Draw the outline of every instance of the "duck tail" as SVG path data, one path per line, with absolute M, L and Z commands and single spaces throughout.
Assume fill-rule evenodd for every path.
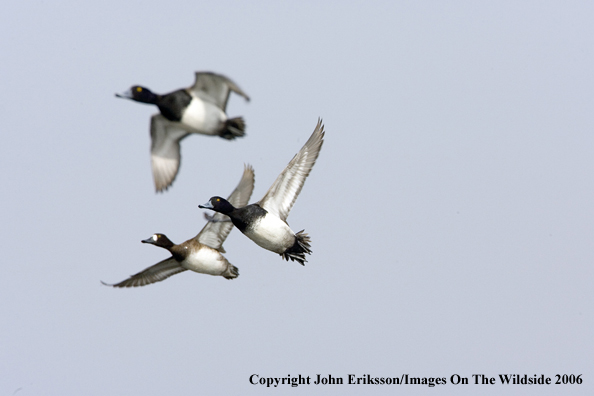
M 225 139 L 230 140 L 234 139 L 238 137 L 243 137 L 245 134 L 245 130 L 246 126 L 245 122 L 242 117 L 238 117 L 229 119 L 225 123 L 225 128 L 221 131 L 220 136 Z
M 229 263 L 228 262 L 228 266 L 226 270 L 221 274 L 224 278 L 229 279 L 233 279 L 238 277 L 239 275 L 238 268 L 233 265 Z
M 302 230 L 295 234 L 295 241 L 294 245 L 283 253 L 281 255 L 285 260 L 290 261 L 288 260 L 296 261 L 304 266 L 306 261 L 305 254 L 311 254 L 312 252 L 310 243 L 312 239 Z

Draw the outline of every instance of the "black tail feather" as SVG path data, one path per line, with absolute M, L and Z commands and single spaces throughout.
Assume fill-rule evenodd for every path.
M 239 275 L 239 273 L 238 268 L 233 265 L 229 263 L 227 270 L 221 275 L 227 279 L 233 279 L 238 277 Z
M 228 140 L 232 140 L 238 137 L 243 137 L 245 134 L 246 125 L 242 117 L 232 118 L 227 120 L 225 124 L 225 128 L 221 131 L 220 136 L 221 137 Z
M 293 246 L 280 255 L 286 260 L 296 261 L 304 266 L 306 261 L 305 254 L 311 254 L 312 252 L 310 243 L 312 239 L 302 230 L 295 234 L 295 242 Z

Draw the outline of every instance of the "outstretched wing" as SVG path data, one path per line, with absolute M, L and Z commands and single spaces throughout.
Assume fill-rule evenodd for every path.
M 175 274 L 186 271 L 172 256 L 136 274 L 121 282 L 114 284 L 109 284 L 102 282 L 104 285 L 121 288 L 126 287 L 135 287 L 142 286 L 162 281 Z
M 173 126 L 172 123 L 160 114 L 156 114 L 152 116 L 150 129 L 152 142 L 151 145 L 151 156 L 152 170 L 156 191 L 160 192 L 168 188 L 173 182 L 178 172 L 181 157 L 179 141 L 190 133 L 180 128 Z
M 306 179 L 314 165 L 317 159 L 323 143 L 324 131 L 324 127 L 320 118 L 316 127 L 311 136 L 298 153 L 297 153 L 278 177 L 262 199 L 258 203 L 262 208 L 284 220 L 288 217 L 290 211 L 301 190 Z
M 199 242 L 212 248 L 224 253 L 225 251 L 222 246 L 223 243 L 232 229 L 233 225 L 228 216 L 215 212 L 211 219 L 204 227 L 196 237 Z M 254 172 L 251 165 L 245 165 L 243 174 L 239 183 L 227 200 L 235 207 L 243 207 L 247 205 L 252 193 L 254 185 Z
M 225 111 L 230 92 L 231 90 L 243 97 L 248 101 L 250 100 L 249 96 L 240 89 L 238 85 L 228 78 L 222 75 L 209 72 L 196 72 L 195 75 L 196 79 L 194 84 L 190 89 L 194 94 L 204 100 L 214 103 L 224 111 Z

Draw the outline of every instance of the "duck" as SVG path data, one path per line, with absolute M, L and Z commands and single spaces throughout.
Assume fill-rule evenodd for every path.
M 195 237 L 180 244 L 175 244 L 164 234 L 157 233 L 140 242 L 150 244 L 169 250 L 171 256 L 118 283 L 110 284 L 100 281 L 105 285 L 117 288 L 138 287 L 162 281 L 176 274 L 189 270 L 199 273 L 223 277 L 227 279 L 236 279 L 239 275 L 238 268 L 230 263 L 222 254 L 226 252 L 222 245 L 232 229 L 233 225 L 226 216 L 217 213 L 212 218 Z M 254 170 L 250 165 L 246 165 L 240 182 L 228 198 L 228 200 L 236 205 L 246 205 L 251 197 L 254 185 Z
M 178 174 L 181 156 L 180 151 L 180 141 L 192 133 L 214 136 L 218 136 L 226 140 L 232 140 L 245 135 L 246 125 L 242 117 L 228 118 L 226 112 L 227 103 L 231 92 L 235 92 L 249 102 L 250 98 L 237 84 L 223 75 L 210 72 L 195 72 L 195 82 L 193 86 L 161 95 L 154 93 L 146 87 L 135 85 L 123 93 L 115 93 L 116 97 L 128 99 L 141 103 L 157 105 L 160 112 L 152 116 L 150 124 L 152 172 L 156 191 L 163 192 L 171 186 Z
M 198 206 L 204 209 L 209 209 L 229 217 L 232 223 L 245 235 L 258 245 L 263 248 L 278 254 L 284 259 L 299 262 L 302 266 L 307 262 L 305 254 L 311 254 L 311 238 L 302 230 L 296 233 L 292 231 L 286 220 L 301 190 L 317 159 L 321 149 L 325 132 L 320 118 L 311 136 L 278 177 L 261 200 L 255 203 L 242 207 L 238 207 L 231 202 L 219 196 L 214 196 L 206 203 Z

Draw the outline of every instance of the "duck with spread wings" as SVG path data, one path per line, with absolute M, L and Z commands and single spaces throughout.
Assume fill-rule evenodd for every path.
M 155 105 L 159 108 L 160 112 L 152 116 L 150 125 L 151 143 L 151 157 L 153 178 L 157 192 L 161 192 L 167 189 L 174 181 L 179 170 L 181 156 L 180 151 L 180 141 L 192 133 L 216 136 L 229 140 L 244 136 L 245 132 L 245 123 L 242 117 L 228 118 L 226 112 L 227 103 L 231 92 L 235 92 L 249 101 L 249 96 L 243 91 L 230 79 L 222 75 L 209 72 L 196 72 L 194 85 L 184 89 L 180 89 L 164 95 L 155 94 L 147 88 L 135 85 L 125 92 L 115 95 L 121 98 L 125 98 L 142 103 Z
M 321 120 L 319 120 L 317 126 L 309 139 L 277 178 L 263 198 L 258 202 L 244 207 L 238 206 L 218 196 L 214 196 L 206 203 L 199 206 L 228 216 L 236 227 L 249 238 L 263 248 L 279 254 L 285 259 L 296 261 L 303 265 L 307 261 L 304 254 L 311 254 L 310 238 L 303 230 L 296 233 L 292 231 L 286 220 L 288 215 L 317 159 L 322 146 L 325 132 Z
M 103 284 L 119 288 L 142 286 L 164 280 L 173 275 L 189 270 L 200 273 L 223 277 L 227 279 L 233 279 L 239 276 L 238 269 L 233 265 L 221 254 L 226 252 L 222 246 L 233 226 L 226 215 L 216 213 L 212 220 L 207 223 L 196 237 L 177 245 L 172 242 L 164 234 L 156 234 L 141 242 L 151 244 L 165 249 L 172 253 L 170 257 L 136 274 L 121 282 L 114 284 Z M 235 205 L 242 206 L 247 204 L 252 193 L 254 184 L 254 175 L 253 168 L 249 165 L 245 167 L 243 175 L 238 185 L 227 199 Z

